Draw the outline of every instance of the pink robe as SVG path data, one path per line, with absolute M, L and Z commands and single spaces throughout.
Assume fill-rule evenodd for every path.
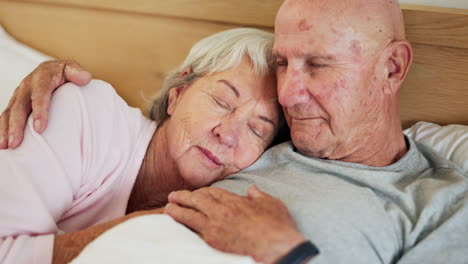
M 156 124 L 143 116 L 139 110 L 128 106 L 117 94 L 111 86 L 103 81 L 94 80 L 88 85 L 82 88 L 70 83 L 66 84 L 54 93 L 50 110 L 48 127 L 43 134 L 36 133 L 33 129 L 31 117 L 28 121 L 22 145 L 15 150 L 0 150 L 0 263 L 51 263 L 54 239 L 54 235 L 61 232 L 76 231 L 124 215 L 129 197 L 147 148 L 156 129 Z

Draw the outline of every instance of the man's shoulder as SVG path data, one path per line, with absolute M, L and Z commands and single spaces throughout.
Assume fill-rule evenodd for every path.
M 291 154 L 294 152 L 292 143 L 288 141 L 269 148 L 257 161 L 250 166 L 239 172 L 231 175 L 222 181 L 216 182 L 211 186 L 221 188 L 240 195 L 245 195 L 248 187 L 253 184 L 258 184 L 265 179 L 275 182 L 275 178 L 272 174 L 282 164 L 291 162 Z
M 261 189 L 272 195 L 279 197 L 279 192 L 289 186 L 302 186 L 310 184 L 313 176 L 318 174 L 324 174 L 321 168 L 327 165 L 326 161 L 321 159 L 308 157 L 300 154 L 296 152 L 292 142 L 288 141 L 275 146 L 267 150 L 254 164 L 235 174 L 231 175 L 225 179 L 214 184 L 213 186 L 225 189 L 240 195 L 245 195 L 248 187 L 253 184 L 257 185 Z
M 257 161 L 250 166 L 244 169 L 243 172 L 261 169 L 270 168 L 277 165 L 281 163 L 290 162 L 294 160 L 294 147 L 291 141 L 289 141 L 279 144 L 268 149 L 261 155 Z
M 438 173 L 448 172 L 449 171 L 455 173 L 460 174 L 468 178 L 467 174 L 461 166 L 461 165 L 455 162 L 448 157 L 445 156 L 441 153 L 433 149 L 432 147 L 417 141 L 411 140 L 415 143 L 413 143 L 414 148 L 416 148 L 418 153 L 427 161 L 428 165 L 428 169 L 433 170 Z

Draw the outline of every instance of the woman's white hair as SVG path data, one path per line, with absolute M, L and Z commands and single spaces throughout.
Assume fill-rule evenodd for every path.
M 154 98 L 150 106 L 149 114 L 150 118 L 160 124 L 169 117 L 167 113 L 169 89 L 183 86 L 187 87 L 196 79 L 213 73 L 228 70 L 238 66 L 245 55 L 250 58 L 254 72 L 260 76 L 264 76 L 273 72 L 274 59 L 271 53 L 273 45 L 274 37 L 272 33 L 250 28 L 238 28 L 217 33 L 201 40 L 192 47 L 184 62 L 173 71 L 168 74 L 159 93 Z M 180 77 L 186 69 L 191 69 L 190 73 Z

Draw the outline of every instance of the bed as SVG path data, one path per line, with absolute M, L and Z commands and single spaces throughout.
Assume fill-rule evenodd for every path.
M 235 27 L 246 26 L 272 31 L 276 12 L 282 1 L 278 0 L 253 1 L 249 0 L 136 0 L 132 1 L 116 0 L 0 0 L 0 23 L 7 33 L 24 44 L 52 57 L 76 59 L 97 78 L 110 82 L 129 105 L 141 108 L 146 113 L 146 97 L 153 95 L 161 85 L 165 74 L 184 58 L 191 46 L 198 40 L 215 32 Z M 426 125 L 413 126 L 418 120 L 444 125 L 451 124 L 468 125 L 468 10 L 403 5 L 408 39 L 412 42 L 415 52 L 414 62 L 404 86 L 401 91 L 400 110 L 403 127 L 410 128 L 409 134 Z M 458 135 L 456 143 L 465 147 L 456 149 L 452 140 L 447 149 L 446 137 L 431 137 L 431 144 L 443 143 L 449 156 L 455 153 L 468 172 L 468 131 L 465 126 Z

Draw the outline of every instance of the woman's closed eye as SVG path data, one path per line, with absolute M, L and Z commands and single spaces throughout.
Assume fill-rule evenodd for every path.
M 269 124 L 262 125 L 264 124 L 249 123 L 248 126 L 250 131 L 254 137 L 263 141 L 268 144 L 268 143 L 271 139 L 273 132 L 274 131 L 268 128 Z
M 229 103 L 222 99 L 218 97 L 214 96 L 211 97 L 213 102 L 218 106 L 226 110 L 232 110 L 232 108 Z
M 250 124 L 248 125 L 251 132 L 257 137 L 263 139 L 263 133 L 260 129 L 253 125 Z

